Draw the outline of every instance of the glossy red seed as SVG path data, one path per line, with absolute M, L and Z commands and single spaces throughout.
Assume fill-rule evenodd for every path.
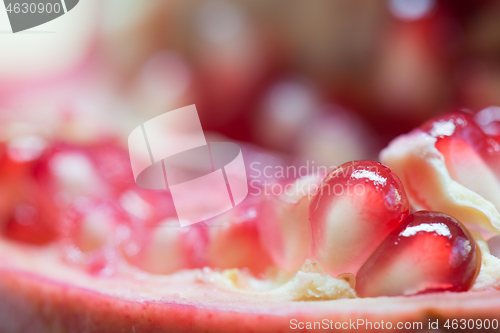
M 477 193 L 494 204 L 500 210 L 500 142 L 493 137 L 485 133 L 472 117 L 465 113 L 461 112 L 446 115 L 432 120 L 423 125 L 421 129 L 436 138 L 435 148 L 443 155 L 448 171 L 452 179 L 463 185 L 467 188 Z
M 57 225 L 58 208 L 53 199 L 56 192 L 49 176 L 45 174 L 46 166 L 46 158 L 50 153 L 50 148 L 46 149 L 42 148 L 36 152 L 30 148 L 22 147 L 15 147 L 11 144 L 0 157 L 0 225 L 4 236 L 17 241 L 40 245 L 53 241 L 58 236 Z M 30 137 L 26 139 L 43 143 L 41 138 Z
M 398 177 L 387 167 L 377 162 L 371 161 L 355 161 L 344 164 L 333 171 L 324 179 L 310 205 L 310 217 L 312 232 L 314 252 L 317 259 L 322 262 L 327 272 L 334 276 L 343 273 L 356 273 L 361 266 L 386 237 L 405 220 L 409 213 L 409 204 L 402 184 Z
M 436 148 L 443 153 L 446 153 L 450 144 L 454 142 L 461 142 L 465 143 L 481 157 L 488 165 L 494 169 L 500 168 L 500 143 L 495 136 L 491 136 L 485 133 L 482 129 L 471 116 L 463 112 L 455 112 L 431 120 L 421 126 L 421 129 L 437 139 Z
M 46 244 L 54 240 L 58 237 L 59 233 L 56 223 L 58 216 L 58 210 L 50 199 L 40 194 L 42 193 L 36 193 L 29 195 L 25 195 L 15 205 L 10 212 L 10 217 L 7 221 L 3 230 L 3 235 L 13 240 L 38 245 Z
M 155 227 L 135 228 L 134 229 L 121 227 L 121 231 L 125 236 L 120 245 L 120 253 L 131 264 L 153 274 L 169 274 L 184 268 L 199 268 L 207 266 L 207 245 L 208 241 L 207 230 L 201 226 L 197 225 L 193 227 L 181 228 L 177 220 L 167 220 L 161 225 Z
M 271 259 L 259 237 L 258 221 L 263 218 L 262 213 L 258 206 L 260 198 L 256 197 L 249 197 L 241 204 L 229 211 L 207 221 L 207 228 L 205 229 L 208 235 L 208 241 L 206 252 L 209 266 L 222 269 L 240 268 L 247 268 L 254 274 L 264 273 L 267 268 L 272 265 Z
M 324 176 L 316 175 L 311 175 L 302 177 L 291 183 L 279 184 L 283 191 L 277 195 L 270 193 L 263 196 L 259 207 L 261 216 L 258 220 L 258 224 L 261 242 L 270 255 L 275 265 L 284 270 L 289 271 L 300 269 L 306 259 L 309 257 L 311 248 L 311 226 L 309 220 L 309 204 L 313 195 L 318 188 Z
M 356 276 L 356 291 L 361 296 L 368 297 L 406 295 L 434 292 L 451 291 L 467 291 L 472 285 L 479 271 L 481 264 L 481 255 L 474 239 L 467 229 L 459 222 L 450 216 L 443 213 L 424 211 L 420 211 L 409 216 L 403 224 L 391 233 L 363 265 Z

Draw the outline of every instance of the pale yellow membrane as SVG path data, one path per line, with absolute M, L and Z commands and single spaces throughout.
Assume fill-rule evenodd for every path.
M 340 278 L 334 278 L 325 272 L 321 264 L 316 261 L 311 261 L 307 259 L 300 270 L 290 279 L 286 283 L 276 286 L 276 283 L 270 285 L 269 281 L 265 286 L 257 280 L 250 276 L 245 276 L 240 270 L 227 270 L 222 273 L 224 277 L 231 279 L 236 287 L 243 290 L 250 290 L 253 292 L 259 292 L 263 295 L 277 299 L 289 301 L 300 301 L 331 300 L 349 298 L 357 298 L 356 293 L 348 281 Z
M 500 290 L 500 259 L 490 254 L 488 246 L 485 240 L 482 238 L 480 234 L 476 232 L 472 232 L 481 251 L 482 260 L 481 267 L 480 271 L 471 290 L 476 291 L 490 290 L 495 289 Z

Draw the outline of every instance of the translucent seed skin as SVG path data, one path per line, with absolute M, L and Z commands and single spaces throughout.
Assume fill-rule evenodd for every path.
M 322 262 L 327 272 L 334 276 L 344 273 L 356 274 L 361 266 L 390 233 L 402 223 L 409 214 L 409 203 L 401 181 L 389 168 L 380 163 L 372 161 L 353 161 L 342 165 L 334 170 L 323 180 L 318 191 L 310 203 L 309 210 L 313 242 L 313 251 L 315 258 Z
M 356 276 L 357 281 L 356 290 L 360 296 L 369 297 L 407 295 L 449 291 L 458 292 L 470 290 L 481 267 L 481 253 L 472 235 L 461 223 L 452 217 L 443 213 L 428 211 L 418 211 L 407 218 L 402 225 L 391 233 L 363 265 Z

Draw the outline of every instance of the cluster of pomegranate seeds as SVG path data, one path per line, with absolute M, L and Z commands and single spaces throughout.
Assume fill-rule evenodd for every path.
M 409 215 L 409 204 L 402 184 L 399 179 L 391 170 L 377 162 L 367 161 L 348 162 L 334 170 L 324 180 L 310 205 L 310 216 L 312 229 L 314 253 L 330 274 L 356 273 L 356 291 L 360 296 L 367 297 L 405 295 L 444 291 L 466 291 L 471 287 L 480 269 L 481 263 L 481 255 L 474 239 L 467 229 L 459 222 L 450 216 L 443 213 L 422 211 Z
M 40 138 L 30 137 L 0 145 L 0 223 L 3 235 L 14 240 L 35 244 L 59 241 L 69 262 L 80 264 L 91 274 L 110 276 L 119 257 L 142 269 L 155 274 L 168 274 L 180 269 L 209 266 L 219 268 L 247 268 L 254 274 L 263 273 L 270 264 L 289 271 L 297 270 L 311 254 L 322 263 L 327 273 L 336 276 L 346 272 L 356 274 L 356 289 L 361 297 L 403 295 L 440 291 L 464 291 L 470 288 L 480 268 L 480 253 L 472 236 L 458 221 L 442 213 L 420 211 L 410 216 L 410 206 L 401 180 L 387 167 L 375 161 L 357 161 L 346 163 L 333 171 L 322 181 L 320 176 L 307 176 L 291 184 L 292 193 L 267 196 L 252 196 L 229 212 L 189 228 L 179 228 L 172 199 L 168 191 L 144 190 L 134 183 L 127 152 L 118 143 L 107 141 L 87 146 L 78 146 L 55 142 L 49 143 Z M 467 114 L 458 113 L 442 117 L 421 128 L 437 139 L 436 147 L 445 157 L 447 165 L 455 178 L 465 177 L 478 165 L 495 163 L 500 151 L 498 142 L 484 133 Z M 318 188 L 312 197 L 310 187 Z
M 359 295 L 367 297 L 405 295 L 434 292 L 451 291 L 467 291 L 472 285 L 479 271 L 481 263 L 481 255 L 474 239 L 467 229 L 459 222 L 448 215 L 442 213 L 426 211 L 419 211 L 409 216 L 404 223 L 391 233 L 363 265 L 358 272 L 357 276 L 356 289 Z
M 260 243 L 257 221 L 261 216 L 256 203 L 242 204 L 229 212 L 211 220 L 185 228 L 180 228 L 171 196 L 168 191 L 143 189 L 135 185 L 128 152 L 113 140 L 106 140 L 87 145 L 76 145 L 60 142 L 50 142 L 39 137 L 28 137 L 14 140 L 0 146 L 0 223 L 2 235 L 13 240 L 39 245 L 58 242 L 68 263 L 80 265 L 92 274 L 111 275 L 117 256 L 146 271 L 157 274 L 167 274 L 185 268 L 195 268 L 207 266 L 222 268 L 248 268 L 255 274 L 263 273 L 272 261 Z
M 136 186 L 134 182 L 127 151 L 111 139 L 88 145 L 76 145 L 60 142 L 50 142 L 38 136 L 28 136 L 11 140 L 4 145 L 0 157 L 0 221 L 3 236 L 14 240 L 32 244 L 41 245 L 60 240 L 65 244 L 70 244 L 85 253 L 97 250 L 108 243 L 118 224 L 131 230 L 153 226 L 164 219 L 175 215 L 173 204 L 169 194 L 165 191 L 147 191 Z
M 331 172 L 322 182 L 310 205 L 310 216 L 315 257 L 322 262 L 326 271 L 335 276 L 342 273 L 356 273 L 381 242 L 396 228 L 405 220 L 409 213 L 409 203 L 401 181 L 391 170 L 378 162 L 370 161 L 357 161 L 344 164 Z

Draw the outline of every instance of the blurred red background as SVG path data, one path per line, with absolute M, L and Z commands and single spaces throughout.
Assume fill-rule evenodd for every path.
M 22 122 L 48 124 L 73 123 L 59 134 L 78 138 L 93 137 L 115 133 L 125 138 L 138 123 L 175 108 L 196 103 L 204 129 L 270 149 L 337 165 L 348 160 L 368 158 L 376 159 L 379 150 L 397 135 L 407 132 L 431 117 L 453 109 L 469 109 L 475 112 L 491 105 L 500 105 L 500 3 L 496 1 L 449 0 L 331 1 L 253 1 L 199 0 L 183 1 L 83 0 L 60 26 L 41 27 L 23 35 L 0 35 L 13 48 L 19 48 L 18 52 L 6 52 L 0 56 L 0 114 L 4 123 Z M 36 42 L 47 39 L 54 53 L 44 56 L 46 50 Z M 42 34 L 53 28 L 55 33 Z

